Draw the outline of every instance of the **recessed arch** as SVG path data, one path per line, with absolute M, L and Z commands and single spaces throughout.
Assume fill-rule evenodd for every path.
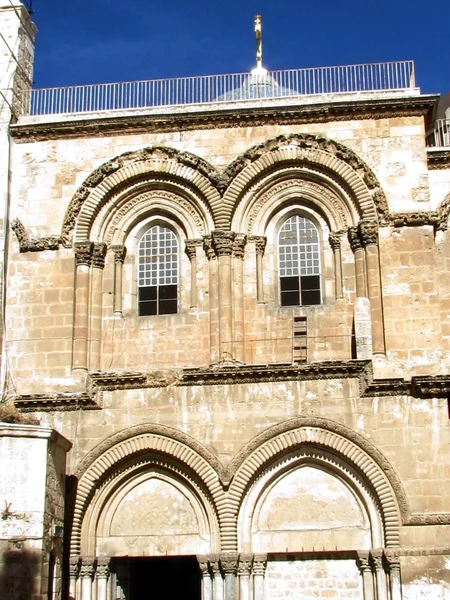
M 437 212 L 439 216 L 439 221 L 440 221 L 438 226 L 440 230 L 446 231 L 448 227 L 448 223 L 450 215 L 450 191 L 445 197 L 437 208 Z

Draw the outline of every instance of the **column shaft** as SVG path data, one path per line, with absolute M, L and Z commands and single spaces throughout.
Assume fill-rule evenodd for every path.
M 368 298 L 366 275 L 365 255 L 360 233 L 357 226 L 349 227 L 348 236 L 352 250 L 354 254 L 356 289 L 356 296 Z
M 113 306 L 114 314 L 118 316 L 122 316 L 123 288 L 123 265 L 126 254 L 126 246 L 117 245 L 110 247 L 114 254 L 114 297 Z
M 377 595 L 377 600 L 388 600 L 387 583 L 386 578 L 386 574 L 384 570 L 383 563 L 383 555 L 381 550 L 377 550 L 372 552 L 372 556 L 375 572 Z
M 364 600 L 374 600 L 374 581 L 373 574 L 369 560 L 369 555 L 368 551 L 363 553 L 358 553 L 358 564 L 362 577 L 363 588 Z
M 331 246 L 333 251 L 334 260 L 335 282 L 335 298 L 338 299 L 343 297 L 342 265 L 341 246 L 341 233 L 334 232 L 330 233 L 329 240 Z
M 267 238 L 262 236 L 251 236 L 249 239 L 255 243 L 256 263 L 256 272 L 257 294 L 257 303 L 264 303 L 264 295 L 263 272 L 263 257 L 266 245 Z
M 252 558 L 253 558 L 251 554 L 243 554 L 239 556 L 238 572 L 239 584 L 239 600 L 250 600 L 250 576 L 252 565 Z
M 253 561 L 253 600 L 264 600 L 264 582 L 265 574 L 267 563 L 267 555 L 261 555 L 255 554 Z
M 368 281 L 368 293 L 371 304 L 373 349 L 373 353 L 385 353 L 384 327 L 383 320 L 383 315 L 381 291 L 381 285 L 379 265 L 379 256 L 378 247 L 374 245 L 368 245 L 366 249 L 367 277 Z
M 73 354 L 72 365 L 73 369 L 87 370 L 88 366 L 88 339 L 89 317 L 89 280 L 90 266 L 92 259 L 93 244 L 89 241 L 75 244 L 76 277 L 75 275 L 75 296 L 74 329 Z
M 231 259 L 232 251 L 235 234 L 229 231 L 218 230 L 213 232 L 212 236 L 212 240 L 215 251 L 218 258 L 218 291 L 219 301 L 218 305 L 219 309 L 219 360 L 226 360 L 233 359 L 233 352 L 232 343 L 233 339 L 232 322 L 232 292 Z
M 219 359 L 219 344 L 218 299 L 219 290 L 218 289 L 218 267 L 215 252 L 212 243 L 212 236 L 204 236 L 204 249 L 209 262 L 209 311 L 210 333 L 210 353 L 211 363 L 216 363 Z
M 92 370 L 100 370 L 101 341 L 102 321 L 103 274 L 103 270 L 105 262 L 106 244 L 101 243 L 99 244 L 94 244 L 92 264 L 90 315 L 89 346 L 89 368 Z
M 402 589 L 401 584 L 400 565 L 400 561 L 399 557 L 395 556 L 389 556 L 388 554 L 387 559 L 389 567 L 389 572 L 390 594 L 391 595 L 390 600 L 402 600 Z
M 242 234 L 238 234 L 234 240 L 233 249 L 233 276 L 234 288 L 233 292 L 234 302 L 234 316 L 233 329 L 234 333 L 233 356 L 239 361 L 243 363 L 245 360 L 245 332 L 244 323 L 245 323 L 244 314 L 244 256 L 246 240 L 246 236 Z

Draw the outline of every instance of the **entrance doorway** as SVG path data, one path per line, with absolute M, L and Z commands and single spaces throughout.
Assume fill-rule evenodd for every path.
M 112 565 L 112 570 L 115 574 L 117 592 L 112 600 L 147 600 L 160 598 L 166 600 L 201 600 L 201 574 L 196 556 L 177 556 L 175 557 L 159 557 L 119 558 L 115 559 Z

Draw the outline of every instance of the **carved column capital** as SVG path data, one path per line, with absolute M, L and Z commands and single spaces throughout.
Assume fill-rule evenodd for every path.
M 197 247 L 202 245 L 203 244 L 203 240 L 197 239 L 189 239 L 185 240 L 185 251 L 190 261 L 194 258 L 196 258 L 196 249 Z
M 82 559 L 80 570 L 80 577 L 93 578 L 95 572 L 96 564 L 96 557 L 87 557 Z
M 207 235 L 203 237 L 203 247 L 208 260 L 212 260 L 212 259 L 216 258 L 216 253 L 213 244 L 211 235 Z
M 358 552 L 358 556 L 357 563 L 359 569 L 362 574 L 365 572 L 371 572 L 371 569 L 369 552 Z
M 358 224 L 359 231 L 361 236 L 362 244 L 365 247 L 369 245 L 378 245 L 378 224 L 376 220 L 363 220 Z
M 77 242 L 74 244 L 75 254 L 75 261 L 77 267 L 82 265 L 90 267 L 92 262 L 94 243 L 89 241 L 84 241 L 82 242 Z
M 361 237 L 357 226 L 353 226 L 348 228 L 348 237 L 351 248 L 353 252 L 355 252 L 363 248 Z
M 77 578 L 80 572 L 80 556 L 71 556 L 69 560 L 69 570 L 70 578 L 74 579 Z
M 236 234 L 233 244 L 232 251 L 234 257 L 238 258 L 243 259 L 245 254 L 245 248 L 247 241 L 247 236 L 244 234 Z
M 107 245 L 104 243 L 93 243 L 92 260 L 92 266 L 95 268 L 103 269 L 105 264 L 105 258 L 107 249 Z
M 256 575 L 264 576 L 265 574 L 266 569 L 267 565 L 267 554 L 255 554 L 253 558 L 253 574 Z
M 341 233 L 337 232 L 330 232 L 329 237 L 329 242 L 333 252 L 340 250 L 341 246 Z
M 220 557 L 221 566 L 224 574 L 236 574 L 237 570 L 238 562 L 238 553 L 222 553 Z
M 394 555 L 384 555 L 386 556 L 386 560 L 390 571 L 395 571 L 399 572 L 401 566 L 399 557 Z
M 209 558 L 209 564 L 211 572 L 213 576 L 221 576 L 221 568 L 220 559 L 219 555 L 210 555 Z
M 381 550 L 375 550 L 371 552 L 372 560 L 375 570 L 376 571 L 380 571 L 384 570 L 383 563 L 383 551 Z
M 199 568 L 202 574 L 202 577 L 206 577 L 210 575 L 209 565 L 209 561 L 208 556 L 204 555 L 197 555 L 197 559 L 199 566 Z
M 126 256 L 127 251 L 125 246 L 121 245 L 114 245 L 110 247 L 111 251 L 114 253 L 114 262 L 117 264 L 123 264 Z
M 253 556 L 252 554 L 239 554 L 238 571 L 238 576 L 249 576 L 251 572 L 252 568 Z
M 249 237 L 249 241 L 254 242 L 255 246 L 255 250 L 257 255 L 264 255 L 265 250 L 267 242 L 267 238 L 264 236 L 258 236 L 254 235 Z
M 212 232 L 212 241 L 215 252 L 218 257 L 223 256 L 231 256 L 233 251 L 233 247 L 236 233 L 225 230 L 216 230 Z
M 97 562 L 97 566 L 95 574 L 96 578 L 103 578 L 107 579 L 109 577 L 110 571 L 110 558 L 108 557 L 101 557 L 103 558 L 98 558 Z

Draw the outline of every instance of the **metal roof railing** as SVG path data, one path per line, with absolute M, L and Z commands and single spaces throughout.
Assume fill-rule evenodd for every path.
M 450 148 L 450 119 L 438 119 L 435 123 L 434 128 L 428 132 L 427 137 L 427 145 L 430 147 L 446 147 Z
M 284 70 L 268 72 L 264 69 L 256 69 L 250 73 L 203 76 L 90 85 L 28 90 L 23 94 L 23 114 L 36 115 L 87 113 L 118 110 L 215 104 L 253 100 L 260 100 L 357 92 L 400 90 L 415 88 L 414 61 L 393 62 Z

